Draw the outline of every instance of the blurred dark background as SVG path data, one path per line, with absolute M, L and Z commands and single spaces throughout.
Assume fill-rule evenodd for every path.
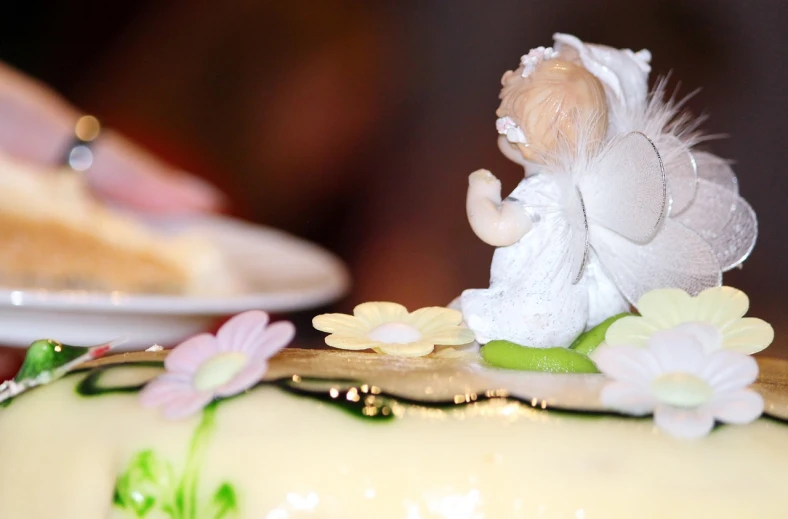
M 337 308 L 343 311 L 364 300 L 397 300 L 411 307 L 445 304 L 465 288 L 486 286 L 492 249 L 475 239 L 463 214 L 467 175 L 482 166 L 494 171 L 510 191 L 522 177 L 522 170 L 502 157 L 496 148 L 495 111 L 502 72 L 517 66 L 520 56 L 534 46 L 551 44 L 553 31 L 572 32 L 587 41 L 653 51 L 653 78 L 671 72 L 684 93 L 704 88 L 688 105 L 694 113 L 708 113 L 707 132 L 731 137 L 709 143 L 713 152 L 735 161 L 742 192 L 760 216 L 760 241 L 743 270 L 729 273 L 725 281 L 751 294 L 753 315 L 772 321 L 780 339 L 788 336 L 786 309 L 788 239 L 783 238 L 788 218 L 788 181 L 785 121 L 788 78 L 788 3 L 783 0 L 610 0 L 603 2 L 552 0 L 308 1 L 226 0 L 220 3 L 183 0 L 120 2 L 29 0 L 5 3 L 0 21 L 0 59 L 48 83 L 74 103 L 173 162 L 218 184 L 231 196 L 233 213 L 317 241 L 346 259 L 355 276 L 355 289 Z

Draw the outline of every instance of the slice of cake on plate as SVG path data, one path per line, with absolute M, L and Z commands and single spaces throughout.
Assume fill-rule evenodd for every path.
M 222 290 L 221 283 L 229 277 L 223 270 L 221 254 L 208 241 L 196 236 L 173 236 L 155 230 L 133 217 L 110 209 L 91 195 L 80 173 L 69 170 L 44 169 L 0 155 L 0 248 L 0 287 L 19 289 L 86 290 L 163 294 L 188 294 Z

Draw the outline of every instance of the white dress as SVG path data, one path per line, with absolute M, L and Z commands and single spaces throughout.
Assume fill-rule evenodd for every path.
M 569 222 L 561 213 L 560 188 L 548 173 L 527 177 L 515 189 L 508 199 L 520 202 L 523 208 L 535 221 L 533 229 L 512 246 L 496 248 L 491 266 L 490 288 L 465 290 L 461 297 L 461 308 L 467 324 L 475 333 L 480 343 L 501 339 L 532 347 L 567 347 L 580 333 L 610 316 L 626 310 L 629 305 L 592 255 L 580 282 L 573 283 L 576 274 L 568 257 L 570 253 Z

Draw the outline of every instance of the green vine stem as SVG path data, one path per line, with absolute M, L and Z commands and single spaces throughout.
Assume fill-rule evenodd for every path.
M 196 519 L 199 510 L 197 505 L 198 491 L 198 479 L 199 471 L 215 425 L 215 415 L 218 402 L 214 402 L 205 407 L 201 421 L 193 435 L 181 481 L 176 491 L 176 515 L 181 519 Z
M 220 401 L 215 401 L 203 409 L 201 420 L 192 435 L 181 476 L 176 478 L 172 465 L 159 456 L 151 449 L 139 452 L 131 460 L 117 481 L 113 501 L 115 505 L 126 510 L 139 518 L 145 518 L 150 511 L 157 508 L 171 519 L 228 519 L 236 517 L 238 512 L 238 501 L 234 487 L 226 481 L 214 492 L 211 502 L 199 502 L 199 474 L 214 433 L 216 421 L 215 414 Z

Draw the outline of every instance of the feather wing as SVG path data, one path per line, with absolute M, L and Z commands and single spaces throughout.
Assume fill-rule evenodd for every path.
M 735 174 L 727 162 L 717 156 L 703 152 L 695 153 L 698 169 L 698 189 L 694 200 L 687 210 L 676 216 L 677 220 L 697 233 L 708 242 L 714 251 L 722 270 L 727 271 L 741 264 L 749 256 L 756 242 L 758 231 L 757 217 L 750 205 L 738 193 L 738 182 Z
M 633 242 L 645 243 L 652 239 L 660 228 L 667 212 L 667 184 L 662 161 L 655 145 L 643 133 L 633 132 L 613 141 L 602 153 L 599 160 L 578 179 L 577 184 L 582 196 L 589 225 L 603 227 Z
M 690 206 L 695 198 L 698 184 L 698 170 L 695 159 L 686 146 L 675 136 L 668 134 L 664 134 L 657 140 L 657 146 L 663 159 L 670 203 L 670 215 L 674 216 L 683 212 Z
M 714 251 L 704 239 L 692 230 L 673 220 L 668 220 L 658 234 L 647 244 L 637 244 L 605 228 L 595 226 L 591 227 L 591 242 L 593 251 L 599 258 L 606 271 L 626 298 L 634 305 L 642 295 L 653 289 L 669 287 L 679 288 L 694 295 L 707 288 L 721 285 L 721 271 Z

